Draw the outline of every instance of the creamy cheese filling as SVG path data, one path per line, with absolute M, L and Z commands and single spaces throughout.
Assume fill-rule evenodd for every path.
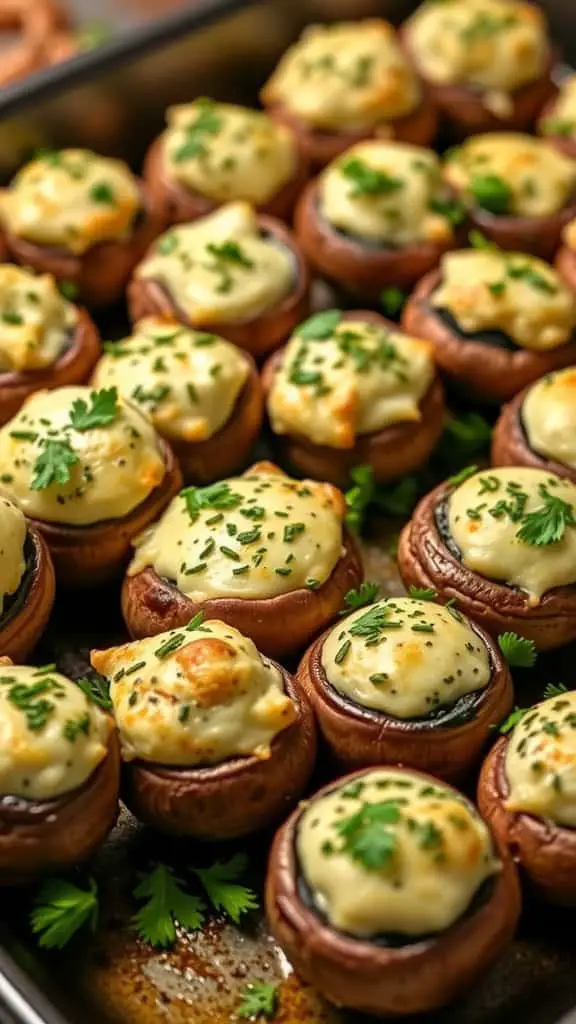
M 368 19 L 360 22 L 310 26 L 297 43 L 287 50 L 261 94 L 264 104 L 283 106 L 314 128 L 333 131 L 372 128 L 382 123 L 411 113 L 421 101 L 421 91 L 416 77 L 398 44 L 395 32 L 391 25 L 379 19 Z
M 576 163 L 558 151 L 548 141 L 519 133 L 490 133 L 471 137 L 452 153 L 445 165 L 445 178 L 457 190 L 465 194 L 471 203 L 496 214 L 511 216 L 533 217 L 548 216 L 561 210 L 572 197 L 576 186 Z
M 407 144 L 377 141 L 369 141 L 354 145 L 327 167 L 319 179 L 319 203 L 321 212 L 331 226 L 365 240 L 399 247 L 423 241 L 441 243 L 452 239 L 453 233 L 447 210 L 449 206 L 440 177 L 440 168 L 437 156 L 429 150 Z
M 553 349 L 571 340 L 576 324 L 576 297 L 563 282 L 559 274 L 547 263 L 530 255 L 505 252 L 496 248 L 488 250 L 472 249 L 444 254 L 441 264 L 441 283 L 431 296 L 431 306 L 449 311 L 463 332 L 470 333 L 492 330 L 501 331 L 518 346 L 532 351 L 544 351 Z
M 576 583 L 576 485 L 547 472 L 531 468 L 500 468 L 474 474 L 453 491 L 448 502 L 450 534 L 461 552 L 462 562 L 470 569 L 490 579 L 521 588 L 529 594 L 529 603 L 536 605 L 544 594 L 553 588 Z
M 434 375 L 430 344 L 361 320 L 344 319 L 339 311 L 333 310 L 307 320 L 289 341 L 268 397 L 268 413 L 275 433 L 303 435 L 314 443 L 344 449 L 353 447 L 358 436 L 370 434 L 396 423 L 416 421 L 421 418 L 419 403 L 428 390 Z
M 294 137 L 290 130 L 276 122 L 265 113 L 232 104 L 219 103 L 206 99 L 197 99 L 193 103 L 170 108 L 167 113 L 168 127 L 163 140 L 163 159 L 168 175 L 185 186 L 219 203 L 240 199 L 258 205 L 268 202 L 296 173 L 297 153 Z
M 282 674 L 276 667 L 261 656 L 251 640 L 221 621 L 208 620 L 108 650 L 91 652 L 93 666 L 112 681 L 110 691 L 125 760 L 138 758 L 151 762 L 181 766 L 216 764 L 238 755 L 253 755 L 268 759 L 273 738 L 297 718 L 297 708 L 284 691 Z
M 522 421 L 530 448 L 534 451 L 548 459 L 554 460 L 576 469 L 576 368 L 572 367 L 545 376 L 531 387 L 524 400 L 521 412 Z
M 81 786 L 91 775 L 106 755 L 110 734 L 113 728 L 112 719 L 91 702 L 77 684 L 55 671 L 24 666 L 2 665 L 0 669 L 0 793 L 32 800 L 48 800 L 67 794 Z
M 572 219 L 563 231 L 563 240 L 566 246 L 571 250 L 576 251 L 576 219 Z
M 230 418 L 239 395 L 250 373 L 249 362 L 235 346 L 212 334 L 190 330 L 176 323 L 157 317 L 148 317 L 138 323 L 130 337 L 108 345 L 94 372 L 93 383 L 96 388 L 116 387 L 120 395 L 137 405 L 150 417 L 157 431 L 169 439 L 198 442 L 208 439 L 218 432 Z
M 505 805 L 510 811 L 524 812 L 548 819 L 561 826 L 576 828 L 576 692 L 566 692 L 540 703 L 530 710 L 514 728 L 506 750 L 505 771 L 509 786 L 509 794 Z
M 175 304 L 193 325 L 202 325 L 207 322 L 215 324 L 256 317 L 278 305 L 294 288 L 296 268 L 292 254 L 270 238 L 261 234 L 255 210 L 245 202 L 235 202 L 222 207 L 215 212 L 195 222 L 172 228 L 157 241 L 150 253 L 135 271 L 137 277 L 158 282 L 168 291 Z
M 473 87 L 482 94 L 485 107 L 504 119 L 514 111 L 511 95 L 521 87 L 539 78 L 547 69 L 550 53 L 545 19 L 541 10 L 532 4 L 507 0 L 443 0 L 439 2 L 423 3 L 407 24 L 406 31 L 410 49 L 422 74 L 434 84 L 445 85 L 461 84 Z
M 12 596 L 19 588 L 26 570 L 26 563 L 24 551 L 27 534 L 26 522 L 23 513 L 13 504 L 4 497 L 0 497 L 0 615 L 3 613 L 7 597 Z M 2 475 L 2 483 L 6 477 Z
M 540 120 L 539 125 L 542 132 L 546 135 L 555 135 L 570 139 L 576 135 L 576 75 L 572 75 L 561 83 L 560 90 L 549 114 Z
M 255 464 L 245 475 L 202 488 L 188 488 L 174 499 L 160 520 L 136 539 L 136 554 L 127 572 L 133 576 L 150 565 L 161 576 L 174 581 L 178 589 L 194 601 L 220 597 L 255 599 L 269 598 L 305 587 L 315 589 L 327 580 L 343 553 L 342 528 L 345 506 L 342 494 L 329 484 L 291 479 L 270 463 Z
M 316 905 L 334 928 L 361 938 L 393 933 L 413 938 L 446 930 L 463 915 L 483 882 L 500 870 L 488 828 L 470 803 L 447 785 L 409 771 L 381 768 L 336 785 L 328 795 L 308 801 L 301 816 L 296 841 L 299 865 Z
M 20 171 L 0 197 L 0 214 L 9 232 L 18 237 L 43 245 L 61 246 L 75 254 L 80 255 L 99 242 L 124 239 L 129 236 L 140 205 L 140 193 L 137 180 L 123 162 L 80 149 L 69 149 L 48 153 L 33 160 Z
M 7 494 L 17 502 L 26 515 L 44 521 L 81 526 L 124 516 L 141 503 L 164 478 L 165 468 L 155 432 L 148 418 L 135 406 L 118 397 L 115 390 L 95 392 L 88 387 L 72 386 L 33 393 L 15 417 L 0 429 L 0 464 L 3 468 L 2 485 Z
M 327 680 L 340 694 L 360 705 L 401 719 L 422 718 L 438 707 L 453 704 L 462 696 L 485 688 L 491 679 L 491 666 L 487 648 L 466 619 L 457 611 L 427 601 L 408 598 L 389 598 L 353 613 L 332 629 L 323 645 L 321 659 Z
M 52 365 L 58 360 L 78 321 L 77 309 L 62 297 L 52 276 L 48 274 L 37 276 L 27 270 L 7 264 L 0 264 L 0 372 L 23 372 L 41 369 Z

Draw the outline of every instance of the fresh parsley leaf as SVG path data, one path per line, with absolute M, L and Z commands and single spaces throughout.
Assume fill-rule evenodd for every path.
M 462 461 L 488 449 L 492 434 L 492 427 L 484 417 L 475 412 L 467 412 L 457 416 L 450 417 L 446 422 L 441 443 L 451 448 L 454 457 L 455 449 L 458 458 Z
M 113 188 L 109 183 L 105 181 L 93 183 L 89 190 L 89 195 L 93 203 L 109 205 L 116 205 L 117 198 Z
M 436 601 L 438 596 L 436 591 L 431 588 L 426 588 L 410 585 L 408 589 L 408 597 L 415 599 L 429 601 Z
M 92 391 L 90 395 L 90 406 L 82 399 L 76 399 L 72 404 L 70 419 L 72 425 L 78 432 L 84 432 L 97 427 L 106 426 L 113 422 L 119 412 L 118 401 L 118 392 L 115 386 L 108 389 L 103 389 L 99 391 Z
M 243 999 L 236 1012 L 236 1016 L 243 1019 L 255 1019 L 263 1017 L 268 1020 L 273 1019 L 276 1013 L 278 1002 L 277 991 L 278 985 L 255 982 L 248 985 L 242 992 Z
M 182 883 L 168 866 L 159 862 L 150 872 L 140 874 L 138 884 L 134 890 L 134 896 L 144 904 L 133 917 L 133 924 L 140 937 L 156 948 L 166 948 L 173 945 L 176 938 L 176 925 L 189 930 L 196 930 L 201 927 L 204 921 L 205 904 L 201 899 L 186 892 Z
M 502 252 L 496 244 L 491 241 L 481 232 L 476 229 L 474 229 L 469 232 L 468 240 L 472 248 L 483 251 L 496 252 Z
M 542 506 L 534 511 L 526 513 L 523 517 L 519 528 L 516 534 L 517 539 L 532 546 L 545 546 L 562 541 L 567 527 L 576 527 L 576 519 L 572 505 L 566 502 L 556 495 L 550 493 L 546 485 L 540 485 L 539 492 L 543 500 Z
M 61 294 L 64 298 L 70 301 L 76 298 L 79 292 L 79 287 L 77 283 L 70 281 L 59 281 L 58 287 Z
M 330 338 L 338 326 L 341 321 L 343 316 L 342 311 L 335 309 L 323 311 L 313 315 L 301 324 L 297 331 L 298 337 L 305 341 L 312 340 L 324 340 Z
M 229 484 L 225 481 L 221 481 L 203 488 L 197 487 L 188 487 L 180 492 L 180 496 L 185 501 L 186 507 L 192 521 L 194 522 L 202 509 L 211 508 L 218 510 L 224 510 L 234 508 L 242 502 L 242 496 L 232 490 Z
M 345 518 L 348 525 L 357 532 L 361 531 L 367 509 L 374 497 L 376 489 L 373 470 L 370 465 L 359 465 L 352 468 L 350 475 L 353 485 L 350 489 L 346 491 L 345 496 L 348 511 Z
M 433 197 L 430 202 L 429 206 L 431 211 L 436 213 L 448 220 L 449 224 L 454 227 L 460 226 L 466 218 L 466 209 L 463 203 L 459 200 L 455 198 L 449 198 Z
M 377 871 L 387 865 L 395 854 L 397 847 L 397 836 L 389 826 L 399 822 L 401 814 L 399 801 L 394 799 L 376 803 L 363 804 L 360 809 L 351 815 L 338 819 L 335 823 L 335 828 L 342 841 L 342 851 L 347 853 L 367 869 Z
M 226 914 L 236 925 L 245 913 L 258 908 L 259 904 L 256 894 L 250 889 L 236 882 L 246 869 L 247 859 L 245 855 L 240 853 L 233 856 L 227 861 L 217 861 L 208 868 L 192 868 L 194 873 L 200 881 L 208 898 L 215 909 Z
M 391 516 L 406 516 L 411 513 L 417 501 L 422 489 L 419 477 L 415 475 L 408 475 L 396 484 L 392 486 L 388 485 L 377 486 L 374 502 L 380 510 Z
M 67 440 L 47 440 L 44 444 L 41 452 L 35 461 L 33 467 L 33 474 L 30 485 L 32 490 L 42 490 L 48 488 L 53 482 L 64 486 L 70 479 L 70 468 L 79 462 L 79 456 L 72 448 Z
M 359 588 L 348 591 L 344 597 L 346 608 L 341 614 L 347 614 L 351 611 L 359 609 L 374 602 L 379 596 L 381 587 L 377 582 L 364 581 Z
M 511 189 L 503 179 L 493 173 L 474 177 L 469 186 L 469 191 L 476 204 L 483 209 L 496 215 L 508 214 L 512 203 L 513 194 Z
M 506 720 L 501 725 L 499 728 L 499 732 L 505 735 L 511 732 L 527 713 L 531 709 L 527 708 L 523 708 L 515 707 Z
M 108 710 L 112 708 L 112 702 L 109 694 L 110 686 L 108 680 L 95 671 L 91 671 L 90 675 L 81 678 L 77 680 L 77 684 L 91 702 L 96 704 L 103 709 Z
M 352 183 L 353 187 L 350 193 L 351 196 L 368 195 L 387 195 L 402 188 L 404 183 L 402 179 L 392 176 L 387 171 L 371 168 L 359 158 L 350 158 L 340 166 L 340 171 L 343 176 Z
M 407 298 L 407 292 L 397 287 L 387 287 L 382 290 L 379 297 L 379 301 L 382 308 L 386 315 L 392 318 L 397 317 L 401 311 Z
M 503 655 L 508 664 L 513 667 L 531 667 L 536 663 L 537 654 L 534 642 L 531 640 L 523 637 L 512 631 L 508 631 L 498 635 L 498 644 Z
M 457 487 L 464 483 L 465 481 L 478 472 L 479 467 L 476 465 L 472 465 L 464 468 L 454 475 L 448 478 L 448 483 L 453 487 Z
M 96 883 L 92 876 L 88 880 L 88 888 L 82 888 L 63 878 L 54 877 L 46 880 L 42 885 L 34 901 L 35 905 L 30 915 L 31 931 L 37 936 L 40 947 L 47 949 L 62 949 L 78 931 L 87 926 L 94 932 L 97 923 L 98 915 L 98 891 Z
M 555 684 L 549 683 L 545 686 L 543 695 L 545 699 L 550 699 L 568 692 L 568 688 L 565 684 L 561 683 Z

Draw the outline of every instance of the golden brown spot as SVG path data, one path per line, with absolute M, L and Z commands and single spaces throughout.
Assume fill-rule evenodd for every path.
M 174 658 L 182 668 L 189 682 L 191 695 L 199 706 L 208 708 L 222 704 L 233 698 L 241 681 L 237 668 L 234 664 L 236 653 L 226 642 L 214 637 L 207 637 L 193 641 L 180 649 Z

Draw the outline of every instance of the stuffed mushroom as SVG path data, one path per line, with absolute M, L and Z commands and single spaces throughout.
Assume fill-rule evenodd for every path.
M 93 392 L 89 387 L 66 387 L 31 395 L 17 415 L 0 429 L 0 463 L 4 471 L 1 481 L 5 491 L 20 507 L 45 540 L 51 552 L 59 581 L 75 587 L 89 587 L 115 576 L 128 558 L 131 539 L 161 512 L 181 485 L 181 475 L 169 447 L 157 436 L 149 419 L 136 407 L 119 397 L 115 388 Z
M 298 652 L 337 616 L 347 592 L 361 583 L 363 572 L 355 542 L 344 526 L 345 506 L 343 494 L 330 484 L 291 479 L 270 462 L 256 464 L 243 475 L 202 488 L 187 488 L 174 499 L 162 517 L 135 540 L 136 551 L 123 585 L 122 602 L 125 621 L 133 637 L 152 636 L 166 629 L 184 627 L 197 612 L 226 621 L 247 636 L 268 656 L 280 658 Z
M 303 474 L 346 487 L 352 466 L 369 463 L 378 483 L 392 479 L 423 466 L 443 430 L 444 412 L 443 390 L 435 369 L 430 345 L 400 332 L 396 325 L 369 311 L 345 312 L 330 310 L 316 315 L 300 325 L 284 349 L 273 355 L 265 366 L 263 376 L 269 418 L 276 441 L 290 464 Z
M 516 872 L 506 847 L 497 840 L 467 798 L 435 778 L 407 769 L 383 767 L 353 774 L 328 785 L 294 812 L 275 838 L 270 857 L 266 885 L 266 911 L 272 933 L 300 976 L 335 1005 L 377 1015 L 406 1015 L 436 1009 L 468 990 L 501 954 L 514 934 L 520 910 L 520 894 Z
M 576 485 L 550 471 L 524 467 L 505 467 L 478 472 L 471 471 L 439 486 L 422 499 L 401 535 L 398 556 L 401 575 L 407 585 L 434 588 L 442 602 L 453 600 L 458 608 L 493 634 L 511 630 L 533 641 L 539 650 L 559 647 L 576 638 Z
M 3 495 L 0 498 L 0 649 L 5 656 L 22 661 L 29 655 L 44 631 L 54 602 L 55 592 L 54 570 L 49 552 L 39 532 L 28 522 L 18 507 Z M 4 472 L 0 477 L 2 488 L 6 488 L 10 481 L 10 475 Z
M 110 692 L 124 757 L 123 798 L 136 816 L 164 832 L 213 839 L 227 839 L 253 832 L 276 821 L 295 804 L 311 773 L 315 756 L 315 732 L 313 716 L 307 700 L 284 669 L 260 655 L 252 641 L 221 620 L 203 620 L 201 614 L 181 630 L 167 632 L 112 649 L 92 652 L 92 664 L 111 681 Z
M 572 75 L 561 82 L 558 92 L 545 106 L 538 122 L 538 130 L 541 135 L 553 144 L 562 152 L 573 159 L 576 159 L 576 75 Z

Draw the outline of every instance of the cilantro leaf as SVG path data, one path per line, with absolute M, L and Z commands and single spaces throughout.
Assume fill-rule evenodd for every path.
M 436 601 L 438 596 L 437 592 L 431 588 L 426 588 L 410 585 L 408 589 L 408 597 L 415 599 L 429 601 Z
M 33 474 L 30 485 L 32 490 L 42 490 L 48 488 L 52 483 L 65 484 L 70 480 L 70 468 L 79 462 L 79 457 L 67 440 L 46 440 L 43 445 L 43 449 L 33 464 Z
M 368 581 L 364 581 L 359 588 L 348 591 L 344 597 L 346 608 L 341 614 L 346 614 L 350 611 L 356 610 L 373 603 L 378 597 L 381 589 L 379 583 Z
M 510 733 L 529 711 L 529 708 L 523 708 L 515 707 L 508 717 L 499 727 L 499 732 L 504 735 Z
M 341 321 L 343 316 L 342 311 L 335 309 L 323 311 L 313 315 L 303 322 L 297 330 L 298 337 L 304 340 L 324 340 L 332 336 Z
M 545 686 L 543 695 L 545 699 L 550 699 L 568 692 L 568 688 L 565 684 L 561 683 L 555 684 L 549 683 Z
M 112 709 L 112 703 L 109 693 L 110 688 L 108 680 L 95 671 L 91 671 L 89 676 L 83 677 L 77 680 L 77 684 L 89 700 L 105 710 Z
M 176 923 L 187 930 L 195 930 L 201 927 L 204 921 L 205 904 L 200 898 L 189 894 L 184 889 L 182 883 L 168 866 L 159 862 L 150 872 L 140 874 L 140 881 L 133 891 L 136 899 L 143 901 L 143 905 L 133 917 L 132 922 L 140 937 L 155 947 L 164 948 L 172 946 L 176 938 Z
M 503 655 L 508 664 L 513 667 L 531 667 L 536 663 L 537 654 L 534 642 L 531 640 L 523 637 L 512 631 L 508 631 L 498 635 L 498 644 Z
M 30 923 L 32 931 L 38 938 L 39 946 L 46 949 L 62 949 L 78 931 L 87 926 L 94 932 L 97 923 L 98 913 L 98 892 L 96 881 L 90 876 L 88 880 L 88 889 L 79 887 L 63 878 L 54 877 L 47 880 L 42 884 L 35 900 L 35 905 L 30 914 Z
M 217 861 L 208 868 L 192 868 L 193 872 L 201 882 L 208 898 L 216 910 L 224 912 L 236 925 L 245 913 L 258 908 L 259 903 L 255 893 L 250 889 L 236 882 L 237 878 L 245 871 L 247 864 L 247 857 L 243 854 L 236 854 L 227 861 Z
M 357 532 L 361 530 L 366 512 L 375 495 L 376 488 L 373 470 L 370 465 L 359 465 L 352 468 L 350 475 L 353 486 L 344 493 L 348 511 L 345 518 L 348 525 Z
M 562 541 L 567 527 L 576 527 L 576 521 L 573 506 L 556 495 L 551 494 L 546 485 L 540 485 L 539 492 L 543 500 L 542 506 L 534 511 L 526 513 L 516 534 L 517 539 L 532 546 L 545 546 Z
M 243 999 L 236 1012 L 236 1016 L 243 1019 L 254 1019 L 263 1017 L 269 1020 L 275 1016 L 278 1004 L 277 985 L 260 982 L 254 982 L 245 987 L 242 993 Z
M 78 432 L 84 432 L 96 427 L 109 425 L 115 419 L 119 411 L 118 402 L 118 392 L 116 386 L 109 389 L 103 389 L 99 391 L 92 391 L 90 395 L 90 406 L 82 399 L 77 399 L 73 402 L 70 417 L 71 424 Z

